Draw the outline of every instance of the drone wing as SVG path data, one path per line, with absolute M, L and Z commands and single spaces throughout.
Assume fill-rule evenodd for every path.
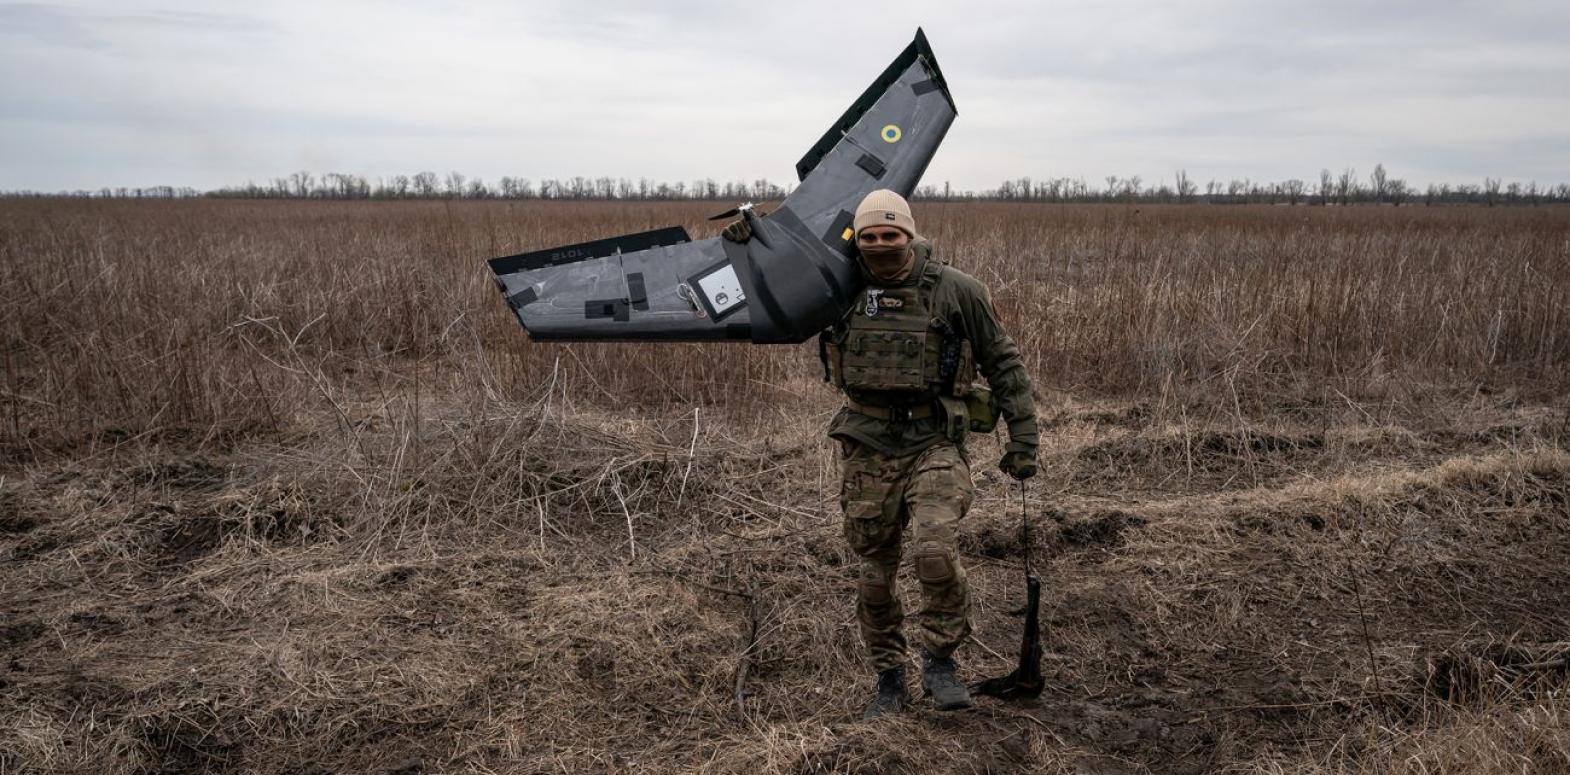
M 680 226 L 490 260 L 500 290 L 530 336 L 537 340 L 746 340 L 758 343 L 801 342 L 838 320 L 860 289 L 852 227 L 854 206 L 871 190 L 887 188 L 909 197 L 958 112 L 923 32 L 919 28 L 913 41 L 860 96 L 796 165 L 800 183 L 775 212 L 759 218 L 746 211 L 755 237 L 742 245 L 715 238 L 693 242 Z

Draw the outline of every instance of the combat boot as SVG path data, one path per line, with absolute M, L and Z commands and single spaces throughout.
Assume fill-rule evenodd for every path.
M 933 701 L 937 710 L 955 710 L 971 707 L 973 702 L 968 689 L 957 677 L 957 663 L 950 657 L 937 657 L 924 651 L 922 683 L 924 691 Z
M 904 667 L 898 667 L 881 671 L 878 675 L 876 694 L 874 698 L 864 711 L 863 720 L 872 720 L 884 715 L 902 712 L 909 701 L 909 695 L 906 687 Z

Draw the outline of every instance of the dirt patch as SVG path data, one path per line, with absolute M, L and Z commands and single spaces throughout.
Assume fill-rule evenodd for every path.
M 9 490 L 0 490 L 0 535 L 14 535 L 29 532 L 38 526 L 38 522 L 32 515 L 25 512 L 23 500 L 19 494 Z
M 420 572 L 419 568 L 415 566 L 404 565 L 390 568 L 380 574 L 376 581 L 377 585 L 386 588 L 394 588 L 403 586 Z
M 71 703 L 79 707 L 87 707 L 99 712 L 109 711 L 125 704 L 133 699 L 133 693 L 111 680 L 102 677 L 87 675 L 78 668 L 72 667 L 59 687 L 59 693 Z
M 216 550 L 222 543 L 225 537 L 232 529 L 233 525 L 212 514 L 201 514 L 181 517 L 161 529 L 158 552 L 160 563 L 166 565 L 186 565 Z
M 101 611 L 79 611 L 73 613 L 68 617 L 68 621 L 85 632 L 102 636 L 113 636 L 125 631 L 127 625 L 122 619 Z
M 19 543 L 12 549 L 12 558 L 17 561 L 28 561 L 48 554 L 59 548 L 63 544 L 58 536 L 40 536 L 36 534 Z
M 1570 642 L 1536 643 L 1486 640 L 1459 645 L 1427 659 L 1418 679 L 1426 692 L 1451 703 L 1477 705 L 1487 702 L 1516 701 L 1550 695 L 1565 688 L 1570 680 Z
M 0 534 L 18 534 L 30 531 L 37 527 L 37 522 L 29 517 L 23 516 L 14 512 L 0 514 Z
M 1122 543 L 1124 530 L 1143 526 L 1148 522 L 1145 518 L 1118 510 L 1109 510 L 1082 517 L 1062 517 L 1059 521 L 1060 526 L 1059 533 L 1060 539 L 1066 544 L 1073 547 L 1114 547 Z
M 1114 583 L 1105 587 L 1072 591 L 1044 613 L 1048 640 L 1070 649 L 1070 657 L 1079 652 L 1099 659 L 1101 655 L 1116 654 L 1121 657 L 1134 656 L 1147 659 L 1158 655 L 1152 644 L 1148 627 L 1142 618 L 1134 614 L 1138 609 L 1133 593 L 1121 584 Z
M 175 594 L 143 600 L 137 603 L 133 609 L 138 614 L 138 623 L 155 628 L 174 623 L 197 625 L 205 621 L 211 606 L 209 601 L 195 593 L 181 592 Z
M 152 501 L 141 505 L 132 521 L 148 525 L 156 564 L 164 566 L 183 566 L 210 554 L 229 540 L 250 540 L 272 545 L 298 545 L 333 534 L 337 525 L 321 516 L 298 486 L 282 486 L 274 481 L 253 487 L 228 490 L 216 495 L 197 494 L 166 501 Z
M 1031 714 L 1067 740 L 1110 755 L 1115 760 L 1139 762 L 1155 771 L 1175 773 L 1199 773 L 1207 771 L 1219 736 L 1214 724 L 1208 720 L 1196 719 L 1192 711 L 1185 708 L 1190 702 L 1189 698 L 1168 692 L 1142 691 L 1114 696 L 1103 701 L 1075 700 L 1053 703 L 1051 707 Z M 1092 757 L 1085 768 L 1091 771 L 1121 771 L 1104 766 L 1099 769 L 1094 761 L 1100 757 Z
M 229 476 L 228 469 L 203 459 L 184 459 L 146 465 L 127 471 L 126 478 L 128 483 L 141 487 L 156 487 L 199 492 L 213 492 L 222 489 Z
M 386 770 L 386 775 L 422 775 L 427 771 L 424 762 L 419 759 L 411 759 L 399 763 L 392 766 Z
M 1179 469 L 1206 472 L 1230 470 L 1247 463 L 1273 464 L 1294 453 L 1317 450 L 1325 447 L 1325 438 L 1318 433 L 1292 436 L 1256 431 L 1204 431 L 1190 434 L 1171 433 L 1157 436 L 1129 435 L 1092 444 L 1079 450 L 1074 457 L 1078 468 L 1074 474 L 1076 481 L 1090 481 L 1131 475 L 1146 479 Z
M 1308 511 L 1297 511 L 1263 508 L 1256 511 L 1247 511 L 1232 515 L 1230 519 L 1234 531 L 1241 535 L 1287 536 L 1304 530 L 1317 532 L 1325 530 L 1328 523 L 1325 514 Z
M 282 505 L 274 505 L 263 509 L 244 513 L 241 520 L 231 520 L 243 525 L 250 534 L 268 543 L 283 544 L 301 543 L 308 540 L 322 530 L 322 522 L 308 513 Z
M 12 648 L 28 642 L 41 636 L 45 630 L 44 625 L 37 621 L 22 621 L 3 624 L 0 624 L 0 646 Z
M 601 691 L 614 691 L 617 685 L 617 656 L 615 647 L 607 643 L 594 642 L 574 661 L 574 671 L 578 678 Z
M 210 708 L 199 704 L 177 712 L 140 719 L 136 735 L 160 774 L 174 775 L 231 771 L 242 764 L 244 747 L 222 729 Z

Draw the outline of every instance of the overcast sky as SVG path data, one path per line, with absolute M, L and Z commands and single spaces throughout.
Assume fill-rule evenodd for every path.
M 1411 183 L 1480 181 L 1483 175 L 1542 182 L 1570 182 L 1570 2 L 1351 0 L 1021 3 L 946 2 L 444 1 L 436 0 L 219 2 L 101 1 L 0 4 L 0 189 L 48 190 L 163 184 L 208 188 L 284 176 L 297 169 L 381 176 L 455 170 L 482 178 L 592 176 L 794 180 L 793 163 L 923 26 L 952 89 L 960 113 L 923 182 L 980 189 L 1017 176 L 1168 179 L 1182 167 L 1196 180 L 1314 178 L 1321 168 L 1370 170 L 1377 161 Z

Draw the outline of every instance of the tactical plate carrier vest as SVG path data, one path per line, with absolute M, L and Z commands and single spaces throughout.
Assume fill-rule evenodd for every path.
M 892 287 L 868 286 L 864 297 L 840 322 L 824 333 L 819 345 L 827 380 L 843 390 L 853 402 L 874 407 L 901 409 L 930 406 L 944 398 L 962 398 L 971 392 L 976 375 L 970 342 L 946 321 L 932 314 L 927 302 L 942 276 L 944 263 L 934 256 L 927 258 L 917 283 Z

